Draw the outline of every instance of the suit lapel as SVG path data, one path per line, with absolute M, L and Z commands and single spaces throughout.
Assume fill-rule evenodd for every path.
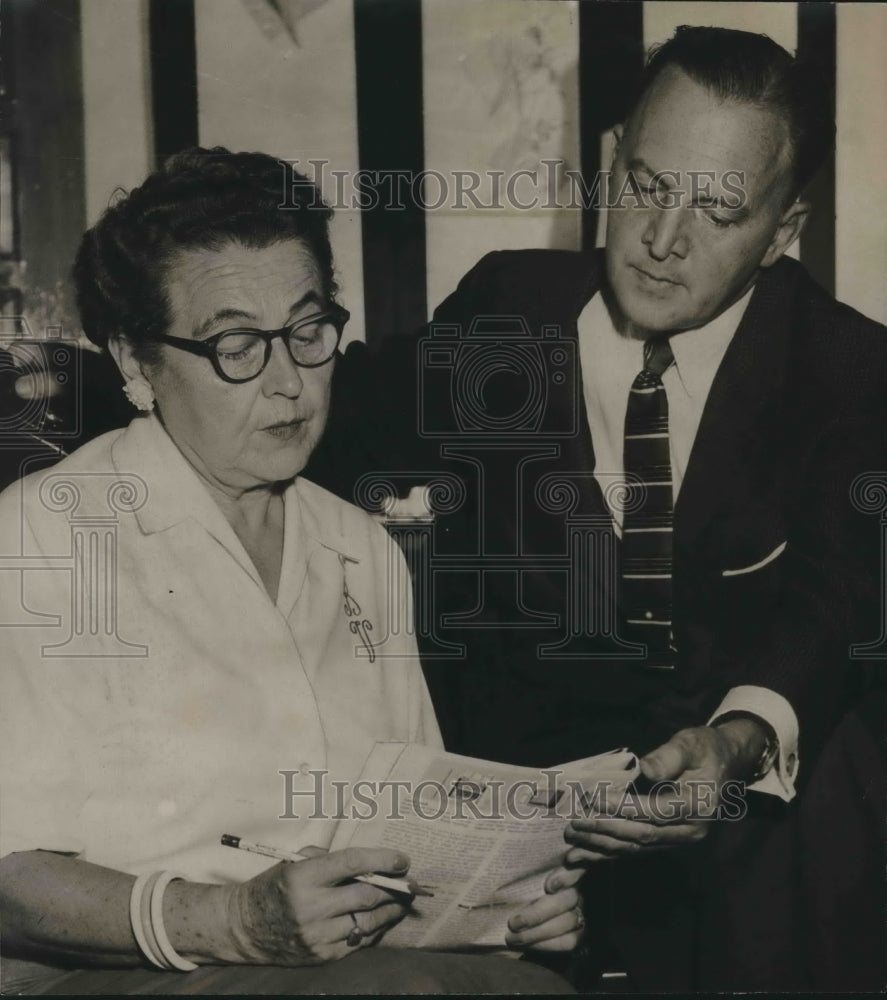
M 787 353 L 791 333 L 792 293 L 786 272 L 791 270 L 778 264 L 762 273 L 739 327 L 726 353 L 710 390 L 675 509 L 675 544 L 684 551 L 696 545 L 714 517 L 729 509 L 731 498 L 744 496 L 739 484 L 746 480 L 748 465 L 755 453 L 773 439 L 773 413 L 781 406 Z
M 603 280 L 604 250 L 596 250 L 579 257 L 581 268 L 574 274 L 562 273 L 559 277 L 559 290 L 563 311 L 562 334 L 573 342 L 575 353 L 575 367 L 576 377 L 574 394 L 555 394 L 555 404 L 561 407 L 571 407 L 577 421 L 576 434 L 562 442 L 558 468 L 566 475 L 572 475 L 579 491 L 580 500 L 576 513 L 608 513 L 599 484 L 592 474 L 596 462 L 585 403 L 578 345 L 578 317 L 591 298 L 599 291 Z M 570 415 L 564 411 L 562 417 L 565 422 Z

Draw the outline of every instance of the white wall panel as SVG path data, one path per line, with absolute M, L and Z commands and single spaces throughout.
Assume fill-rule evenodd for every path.
M 564 160 L 570 168 L 579 168 L 578 109 L 578 15 L 576 2 L 547 3 L 536 0 L 422 0 L 426 170 L 440 171 L 454 197 L 440 208 L 427 213 L 428 302 L 430 311 L 454 288 L 459 279 L 486 251 L 505 248 L 546 247 L 579 248 L 581 222 L 579 210 L 538 207 L 562 204 L 566 199 L 548 196 L 546 159 Z M 486 179 L 476 192 L 480 205 L 496 204 L 490 171 L 503 171 L 501 209 L 472 207 L 468 198 L 455 198 L 455 171 L 476 171 Z M 438 201 L 437 180 L 429 181 L 427 201 Z M 537 181 L 515 173 L 520 170 L 537 171 Z M 538 198 L 537 208 L 522 210 L 518 205 L 531 203 Z M 506 184 L 512 177 L 513 195 L 509 199 Z
M 231 149 L 262 151 L 281 158 L 300 160 L 310 177 L 321 170 L 307 166 L 309 160 L 327 159 L 329 171 L 344 170 L 353 175 L 358 166 L 353 10 L 350 0 L 331 0 L 301 16 L 297 25 L 298 45 L 282 35 L 275 40 L 266 36 L 241 0 L 195 0 L 200 143 L 204 145 L 223 145 Z M 341 199 L 347 207 L 336 210 L 330 233 L 344 302 L 353 313 L 345 339 L 363 338 L 363 284 L 360 218 L 348 197 Z M 329 201 L 336 193 L 332 183 L 323 190 Z
M 119 187 L 129 190 L 142 182 L 153 167 L 153 145 L 151 116 L 150 71 L 148 57 L 147 0 L 81 0 L 81 39 L 84 115 L 85 197 L 87 226 L 93 225 L 107 206 L 114 191 Z
M 836 296 L 881 323 L 887 323 L 887 137 L 887 6 L 870 3 L 838 4 L 837 16 L 838 70 L 837 93 L 836 223 Z

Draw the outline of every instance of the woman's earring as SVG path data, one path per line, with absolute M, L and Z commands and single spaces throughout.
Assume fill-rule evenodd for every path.
M 154 409 L 154 394 L 151 386 L 143 377 L 139 376 L 127 380 L 123 388 L 124 393 L 132 405 L 134 405 L 138 410 L 149 412 Z

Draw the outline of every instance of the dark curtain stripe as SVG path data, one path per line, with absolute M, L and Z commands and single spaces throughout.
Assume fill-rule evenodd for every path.
M 15 42 L 15 53 L 5 53 L 6 70 L 13 73 L 10 100 L 4 102 L 2 132 L 12 136 L 17 205 L 18 239 L 16 253 L 27 266 L 27 284 L 35 291 L 51 292 L 57 281 L 66 282 L 77 246 L 85 228 L 85 171 L 80 6 L 77 0 L 16 0 L 0 0 L 3 34 L 9 31 Z
M 198 100 L 197 93 L 194 0 L 150 0 L 149 17 L 152 112 L 156 165 L 160 165 L 168 155 L 198 143 Z
M 586 186 L 590 188 L 595 174 L 601 167 L 601 147 L 600 134 L 623 120 L 643 66 L 643 2 L 583 2 L 579 4 L 579 63 L 581 166 Z M 599 211 L 591 205 L 583 208 L 582 243 L 584 248 L 594 248 Z
M 354 0 L 359 163 L 368 200 L 377 202 L 362 209 L 362 248 L 367 343 L 374 344 L 392 334 L 411 330 L 423 324 L 427 318 L 425 213 L 410 189 L 409 180 L 399 180 L 394 172 L 405 172 L 414 179 L 424 168 L 421 0 Z M 378 183 L 365 183 L 377 177 Z M 402 194 L 397 199 L 398 183 Z
M 833 153 L 810 183 L 807 194 L 814 207 L 801 238 L 800 253 L 801 260 L 818 282 L 831 293 L 835 293 L 835 158 Z M 835 114 L 836 63 L 836 11 L 834 3 L 816 2 L 802 2 L 797 4 L 798 26 L 798 55 L 815 61 L 822 71 L 831 92 L 831 116 Z

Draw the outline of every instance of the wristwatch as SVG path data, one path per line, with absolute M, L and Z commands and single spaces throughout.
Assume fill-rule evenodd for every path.
M 747 784 L 751 785 L 761 780 L 770 772 L 779 753 L 780 746 L 776 732 L 768 722 L 754 713 L 742 711 L 731 711 L 719 716 L 711 723 L 716 726 L 723 722 L 743 718 L 751 720 L 760 726 L 765 735 L 765 745 L 754 766 L 751 777 L 747 780 Z

